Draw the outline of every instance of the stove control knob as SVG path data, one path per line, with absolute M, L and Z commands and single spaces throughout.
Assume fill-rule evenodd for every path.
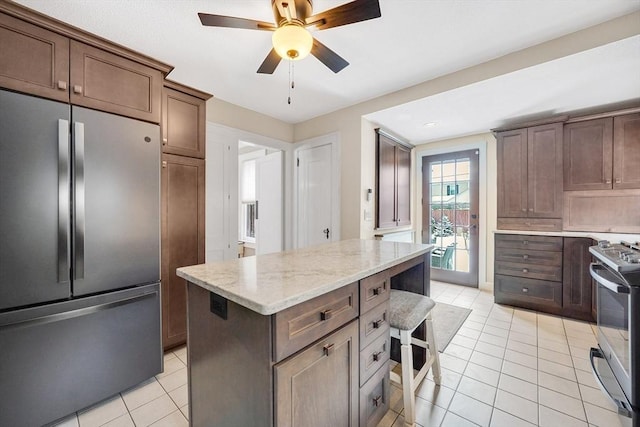
M 603 248 L 609 248 L 611 245 L 609 241 L 607 240 L 602 240 L 598 241 L 598 247 Z

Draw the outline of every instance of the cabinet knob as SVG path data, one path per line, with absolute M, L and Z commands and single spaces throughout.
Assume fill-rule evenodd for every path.
M 162 161 L 162 168 L 166 168 L 167 166 L 167 161 Z
M 57 86 L 59 90 L 66 90 L 67 88 L 67 82 L 61 80 L 57 82 Z
M 380 295 L 382 292 L 382 287 L 378 287 L 373 289 L 373 295 L 376 296 Z
M 380 355 L 383 353 L 381 352 L 376 352 L 375 354 L 374 352 L 372 356 L 373 358 L 374 363 L 375 361 L 379 361 L 380 359 Z
M 77 94 L 82 94 L 83 89 L 81 85 L 74 85 L 73 88 L 73 92 Z
M 323 311 L 319 314 L 321 315 L 321 320 L 323 321 L 331 319 L 333 316 L 332 310 L 327 310 Z
M 381 395 L 374 398 L 373 399 L 373 405 L 377 407 L 381 404 L 382 400 L 382 395 Z
M 166 137 L 162 139 L 163 143 L 163 145 L 167 145 L 168 141 L 168 140 Z
M 328 356 L 333 352 L 334 348 L 334 344 L 332 343 L 333 344 L 328 344 L 323 347 L 323 351 L 326 356 Z
M 522 212 L 526 212 L 526 208 L 524 208 L 523 207 Z
M 383 319 L 382 319 L 371 322 L 374 329 L 378 329 L 382 324 L 383 323 Z
M 529 271 L 529 269 L 525 268 L 523 268 L 522 271 L 524 273 L 528 273 Z
M 523 257 L 524 261 L 525 260 L 529 259 L 529 255 L 528 254 L 524 254 Z
M 526 240 L 524 240 L 523 243 L 523 245 L 528 245 L 529 242 Z
M 528 293 L 529 289 L 525 287 L 523 287 L 522 290 L 523 293 Z
M 609 179 L 608 179 L 606 180 L 605 181 L 606 184 L 610 184 L 613 182 Z
M 532 208 L 527 209 L 530 211 L 528 212 L 532 212 L 535 210 Z
M 615 183 L 618 184 L 622 183 L 621 182 L 621 179 L 617 178 L 616 180 L 615 178 Z

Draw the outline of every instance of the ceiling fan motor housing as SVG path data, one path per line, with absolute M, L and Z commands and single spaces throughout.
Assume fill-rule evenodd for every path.
M 290 20 L 295 21 L 304 26 L 307 18 L 312 16 L 313 7 L 312 0 L 271 0 L 272 8 L 274 15 L 275 21 L 279 27 Z M 286 10 L 289 9 L 289 16 L 287 16 Z

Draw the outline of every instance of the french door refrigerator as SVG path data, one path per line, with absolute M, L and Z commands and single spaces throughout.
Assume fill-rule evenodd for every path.
M 160 269 L 160 126 L 110 114 L 12 92 L 0 89 L 0 426 L 42 426 L 111 396 L 160 372 L 162 364 L 159 281 Z

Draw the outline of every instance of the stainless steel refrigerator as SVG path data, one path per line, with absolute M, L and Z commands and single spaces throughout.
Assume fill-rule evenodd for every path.
M 41 426 L 93 404 L 155 375 L 162 370 L 160 302 L 160 126 L 106 113 L 7 91 L 0 91 L 0 426 Z

